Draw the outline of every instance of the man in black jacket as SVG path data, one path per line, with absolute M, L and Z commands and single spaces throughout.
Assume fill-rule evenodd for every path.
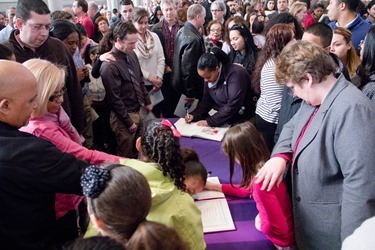
M 8 41 L 3 43 L 12 50 L 16 57 L 17 62 L 22 63 L 33 58 L 40 58 L 59 65 L 65 66 L 67 74 L 65 81 L 65 87 L 68 89 L 64 96 L 63 108 L 70 117 L 73 125 L 79 133 L 82 133 L 84 128 L 83 101 L 83 97 L 81 87 L 79 83 L 76 70 L 73 59 L 65 45 L 59 40 L 48 36 L 51 23 L 50 11 L 45 3 L 41 0 L 18 0 L 16 10 L 16 25 L 17 29 L 13 30 Z
M 201 99 L 203 94 L 203 87 L 204 80 L 197 74 L 197 64 L 201 55 L 205 53 L 204 41 L 198 29 L 202 28 L 205 20 L 206 12 L 203 6 L 199 4 L 193 4 L 188 8 L 187 15 L 187 21 L 183 27 L 178 32 L 176 36 L 174 49 L 173 68 L 172 72 L 173 76 L 172 85 L 179 94 L 183 94 L 187 97 L 185 102 L 192 103 L 196 99 Z
M 88 163 L 78 160 L 74 156 L 62 152 L 49 142 L 28 133 L 20 132 L 19 128 L 27 124 L 32 112 L 36 107 L 37 84 L 34 75 L 27 69 L 19 63 L 10 61 L 0 61 L 0 184 L 0 213 L 2 217 L 0 221 L 0 240 L 2 249 L 52 249 L 55 243 L 55 233 L 56 219 L 54 203 L 55 204 L 55 193 L 81 194 L 80 177 Z

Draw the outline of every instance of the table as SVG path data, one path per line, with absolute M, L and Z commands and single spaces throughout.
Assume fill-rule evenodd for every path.
M 258 212 L 255 206 L 255 202 L 251 199 L 242 199 L 226 196 L 228 203 L 236 229 L 235 231 L 220 232 L 214 233 L 208 233 L 204 235 L 205 240 L 207 244 L 207 249 L 217 250 L 254 249 L 266 250 L 275 248 L 271 241 L 268 240 L 264 234 L 255 229 L 254 220 Z M 198 153 L 200 160 L 207 169 L 207 170 L 212 172 L 211 176 L 218 176 L 221 183 L 229 183 L 229 161 L 222 151 L 220 142 L 205 140 L 197 138 L 191 138 L 181 137 L 180 142 L 181 144 L 181 148 L 188 147 L 192 148 Z M 239 183 L 241 178 L 241 171 L 240 166 L 236 165 L 232 183 Z M 175 119 L 169 119 L 174 123 Z

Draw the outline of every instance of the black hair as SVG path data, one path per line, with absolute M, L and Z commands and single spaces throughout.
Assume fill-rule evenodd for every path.
M 210 53 L 206 53 L 201 56 L 198 61 L 197 68 L 200 70 L 204 70 L 208 69 L 210 71 L 214 71 L 220 64 L 220 62 L 224 64 L 228 64 L 230 62 L 229 58 L 226 53 L 221 50 L 220 48 L 216 47 L 212 47 Z
M 357 8 L 356 7 L 356 12 L 362 17 L 363 17 L 367 14 L 368 14 L 366 6 L 362 1 L 359 1 Z
M 333 32 L 329 25 L 325 24 L 326 23 L 317 22 L 308 27 L 305 31 L 305 32 L 319 37 L 322 43 L 323 47 L 324 48 L 328 46 L 330 46 L 332 40 L 333 34 Z
M 162 11 L 160 6 L 156 6 L 156 7 L 149 21 L 149 24 L 155 24 L 159 22 L 160 21 L 158 17 L 157 16 L 158 11 Z
M 85 13 L 87 13 L 88 9 L 88 2 L 87 4 L 86 0 L 74 0 L 77 1 L 77 5 L 83 9 L 81 10 Z
M 165 176 L 169 175 L 174 181 L 175 186 L 179 189 L 185 191 L 184 177 L 185 173 L 185 167 L 184 167 L 181 154 L 179 138 L 174 135 L 171 128 L 161 124 L 161 119 L 154 119 L 156 120 L 151 120 L 144 126 L 141 138 L 141 142 L 142 154 L 146 159 L 157 163 L 161 165 L 163 174 Z
M 374 48 L 375 44 L 375 26 L 371 26 L 371 27 L 367 34 L 363 50 L 363 56 L 362 61 L 357 71 L 357 73 L 361 78 L 361 83 L 359 87 L 359 89 L 361 89 L 369 82 L 373 81 L 370 77 L 375 74 L 375 52 Z
M 76 23 L 75 25 L 77 29 L 81 35 L 82 36 L 86 36 L 87 38 L 87 32 L 85 27 L 80 23 Z
M 50 11 L 46 3 L 42 0 L 18 0 L 16 10 L 16 17 L 21 19 L 26 22 L 26 21 L 30 19 L 30 15 L 32 11 L 40 15 L 43 15 L 50 14 Z
M 13 54 L 14 55 L 13 51 L 8 47 L 2 44 L 0 44 L 0 59 L 3 60 L 10 60 L 10 58 Z
M 264 23 L 263 21 L 259 21 L 259 20 L 257 15 L 257 18 L 255 18 L 251 26 L 251 32 L 254 34 L 261 34 L 263 32 L 264 28 Z
M 112 11 L 113 14 L 117 14 L 118 12 L 117 8 L 113 8 Z
M 121 0 L 119 4 L 120 6 L 123 5 L 132 5 L 134 8 L 134 4 L 132 0 Z
M 111 50 L 113 46 L 114 40 L 113 33 L 113 29 L 110 28 L 105 34 L 103 38 L 100 40 L 99 45 L 98 52 L 96 52 L 100 55 L 105 53 Z
M 118 37 L 120 40 L 124 40 L 128 34 L 137 34 L 138 32 L 134 25 L 131 21 L 120 21 L 116 26 L 113 31 L 113 37 L 114 41 L 116 41 Z
M 51 18 L 52 22 L 57 20 L 61 20 L 63 19 L 68 20 L 73 18 L 71 14 L 65 11 L 59 10 L 57 10 L 51 13 Z
M 373 0 L 369 2 L 366 7 L 368 8 L 366 9 L 371 9 L 374 4 L 375 6 L 375 0 Z
M 293 23 L 295 27 L 295 38 L 298 40 L 302 39 L 303 33 L 304 32 L 302 27 L 301 25 L 295 17 L 288 12 L 285 12 L 277 14 L 275 16 L 271 18 L 265 28 L 265 36 L 268 32 L 275 24 L 284 23 L 286 24 Z
M 207 170 L 204 165 L 200 162 L 199 157 L 195 150 L 191 148 L 182 148 L 181 151 L 182 158 L 185 166 L 185 177 L 191 177 L 200 176 L 205 186 L 207 180 L 208 174 Z
M 205 186 L 207 180 L 208 174 L 207 170 L 203 164 L 199 161 L 188 161 L 184 163 L 185 167 L 185 177 L 193 177 L 200 176 Z
M 309 0 L 299 0 L 299 2 L 307 3 L 306 4 L 307 10 L 310 10 L 311 6 L 311 1 Z
M 105 250 L 109 249 L 114 250 L 123 250 L 125 249 L 123 245 L 112 238 L 100 236 L 94 236 L 96 237 L 82 238 L 78 238 L 70 243 L 63 247 L 61 248 L 64 250 Z
M 356 10 L 359 4 L 359 2 L 362 2 L 359 0 L 339 0 L 338 3 L 344 2 L 347 6 L 349 10 L 353 11 L 357 11 Z
M 242 24 L 234 24 L 229 30 L 229 32 L 235 30 L 237 30 L 244 39 L 245 45 L 245 58 L 243 64 L 244 68 L 249 72 L 250 76 L 254 68 L 256 61 L 258 49 L 255 44 L 253 38 L 253 37 L 248 27 Z M 230 62 L 234 62 L 236 55 L 233 49 L 232 47 L 229 55 L 230 59 Z
M 71 33 L 76 32 L 78 32 L 77 33 L 79 37 L 79 47 L 81 47 L 81 42 L 80 44 L 81 36 L 81 35 L 76 25 L 67 20 L 55 20 L 51 25 L 50 31 L 50 35 L 62 41 L 68 37 Z

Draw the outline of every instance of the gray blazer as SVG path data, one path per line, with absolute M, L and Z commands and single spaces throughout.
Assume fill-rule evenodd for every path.
M 291 168 L 292 180 L 292 195 L 295 229 L 297 245 L 300 249 L 340 249 L 342 241 L 349 235 L 365 220 L 375 215 L 375 105 L 359 90 L 341 75 L 325 99 L 306 131 L 295 153 L 293 153 L 294 161 Z M 296 114 L 284 127 L 272 154 L 293 152 L 298 138 L 303 128 L 316 108 L 303 102 L 300 109 Z

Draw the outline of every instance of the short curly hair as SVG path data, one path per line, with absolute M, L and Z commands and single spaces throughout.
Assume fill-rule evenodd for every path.
M 151 121 L 144 127 L 141 138 L 141 142 L 142 154 L 147 157 L 151 160 L 161 165 L 163 174 L 165 176 L 169 175 L 174 181 L 175 186 L 179 189 L 185 191 L 184 177 L 185 173 L 185 168 L 182 159 L 180 147 L 179 138 L 175 137 L 172 131 L 169 127 L 162 125 L 160 119 L 156 119 Z
M 275 72 L 276 82 L 280 84 L 284 84 L 289 81 L 295 84 L 299 84 L 306 78 L 306 74 L 310 74 L 315 82 L 318 83 L 322 82 L 329 74 L 334 74 L 336 70 L 334 62 L 332 58 L 324 49 L 313 43 L 308 41 L 298 41 L 289 43 L 283 50 L 277 59 Z

